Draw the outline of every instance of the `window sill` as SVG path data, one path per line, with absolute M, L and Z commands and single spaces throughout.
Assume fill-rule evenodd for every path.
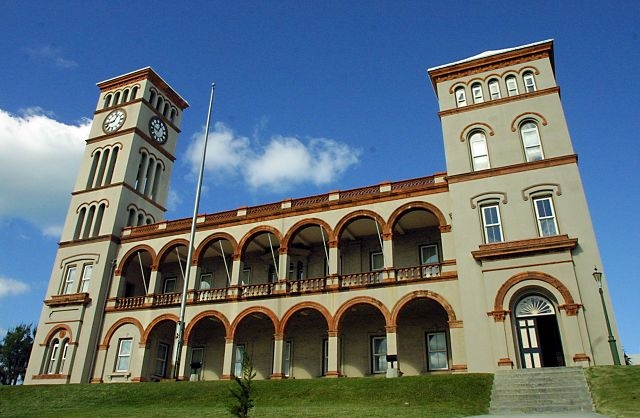
M 566 235 L 560 235 L 523 240 L 480 245 L 478 250 L 471 252 L 474 259 L 481 261 L 488 259 L 516 257 L 526 256 L 536 253 L 555 251 L 572 250 L 577 246 L 578 238 L 571 239 Z
M 69 378 L 69 375 L 65 374 L 40 374 L 38 375 L 34 375 L 33 374 L 32 379 L 37 380 L 48 380 L 61 379 L 65 379 L 65 380 Z
M 44 301 L 45 305 L 52 307 L 60 306 L 79 305 L 86 305 L 91 302 L 91 298 L 90 298 L 88 293 L 82 293 L 55 295 L 50 298 Z

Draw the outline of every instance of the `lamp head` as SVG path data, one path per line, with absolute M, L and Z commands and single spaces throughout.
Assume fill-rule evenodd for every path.
M 598 267 L 594 267 L 594 271 L 592 274 L 596 282 L 599 289 L 603 288 L 602 287 L 602 272 L 599 272 L 597 268 Z

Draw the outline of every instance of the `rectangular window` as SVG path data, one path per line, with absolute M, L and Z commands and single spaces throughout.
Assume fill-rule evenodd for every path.
M 526 73 L 523 77 L 523 79 L 525 87 L 526 92 L 535 92 L 536 90 L 536 86 L 534 77 L 532 73 Z
M 285 377 L 290 377 L 292 364 L 292 341 L 284 341 L 283 362 L 283 373 Z
M 482 212 L 482 217 L 485 239 L 486 243 L 502 242 L 503 240 L 502 232 L 501 227 L 501 223 L 498 205 L 488 205 L 481 208 Z
M 383 270 L 384 266 L 384 259 L 383 252 L 373 252 L 371 253 L 370 254 L 370 263 L 371 271 Z
M 439 276 L 440 272 L 438 248 L 437 245 L 426 245 L 420 247 L 420 263 L 423 267 L 422 268 L 422 277 L 428 277 Z
M 245 344 L 237 344 L 236 346 L 234 360 L 234 376 L 239 377 L 243 376 L 242 375 L 242 365 L 245 353 Z
M 56 364 L 58 355 L 59 347 L 59 341 L 55 340 L 50 350 L 49 363 L 47 370 L 47 374 L 54 374 L 57 372 L 56 368 Z
M 444 332 L 427 333 L 427 345 L 428 367 L 429 370 L 448 370 L 448 357 L 446 336 Z
M 191 359 L 190 364 L 191 374 L 196 374 L 199 378 L 204 366 L 204 347 L 194 347 L 191 351 Z
M 242 285 L 246 285 L 250 284 L 251 278 L 251 268 L 249 267 L 245 268 L 243 268 L 241 276 L 241 283 Z
M 132 349 L 132 339 L 128 338 L 129 339 L 120 339 L 119 341 L 118 352 L 116 360 L 115 371 L 118 372 L 125 372 L 129 370 L 130 361 Z
M 327 374 L 328 370 L 329 351 L 328 338 L 324 338 L 323 340 L 322 353 L 322 374 L 323 376 Z
M 84 266 L 81 284 L 81 288 L 80 292 L 88 292 L 89 290 L 89 286 L 93 267 L 94 266 L 90 264 Z
M 164 294 L 175 293 L 176 291 L 176 277 L 169 277 L 164 280 L 163 292 Z
M 477 84 L 472 86 L 472 91 L 473 99 L 474 103 L 481 103 L 484 101 L 483 97 L 482 86 L 479 84 Z
M 166 373 L 166 368 L 169 349 L 169 345 L 160 341 L 158 348 L 156 358 L 154 375 L 160 377 L 164 377 Z
M 199 290 L 207 290 L 212 288 L 213 282 L 213 274 L 211 273 L 207 273 L 205 274 L 201 274 L 200 279 Z
M 536 214 L 539 233 L 542 236 L 550 236 L 558 234 L 558 230 L 552 201 L 550 197 L 545 197 L 543 198 L 538 198 L 533 200 Z
M 75 291 L 74 284 L 75 278 L 77 271 L 77 267 L 75 266 L 71 266 L 67 268 L 67 273 L 65 277 L 65 281 L 63 290 L 63 294 L 67 294 L 74 293 Z
M 372 373 L 385 373 L 387 369 L 387 363 L 386 359 L 387 349 L 386 336 L 377 336 L 371 338 L 372 368 Z
M 493 81 L 489 83 L 489 89 L 491 100 L 501 99 L 501 95 L 499 85 L 497 81 Z
M 515 77 L 508 77 L 506 80 L 506 84 L 509 96 L 514 96 L 518 94 L 518 89 L 517 82 Z

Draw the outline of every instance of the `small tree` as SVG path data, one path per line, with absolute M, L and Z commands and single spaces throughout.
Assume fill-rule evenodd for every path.
M 34 339 L 35 331 L 31 324 L 21 324 L 13 329 L 9 330 L 0 345 L 0 383 L 7 385 L 15 385 L 20 377 L 24 378 Z
M 233 398 L 233 403 L 229 405 L 228 409 L 235 417 L 244 418 L 248 417 L 249 412 L 254 406 L 254 400 L 251 396 L 252 386 L 252 382 L 256 375 L 251 360 L 245 352 L 242 361 L 242 372 L 241 376 L 234 376 L 235 385 L 229 389 L 234 399 Z

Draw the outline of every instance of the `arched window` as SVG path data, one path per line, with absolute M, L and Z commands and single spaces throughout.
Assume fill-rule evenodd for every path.
M 95 205 L 92 205 L 89 209 L 82 236 L 82 238 L 87 238 L 90 236 L 91 228 L 95 214 Z
M 494 100 L 502 98 L 501 97 L 500 87 L 497 79 L 491 79 L 488 84 L 490 95 L 491 100 Z
M 58 370 L 58 362 L 57 362 L 59 354 L 60 345 L 60 341 L 57 339 L 53 339 L 49 345 L 48 354 L 48 358 L 46 370 L 46 374 L 57 374 Z
M 525 90 L 527 93 L 536 91 L 536 85 L 534 76 L 533 72 L 529 71 L 528 71 L 523 74 L 523 83 L 524 81 Z
M 129 215 L 128 216 L 127 226 L 135 226 L 134 224 L 135 220 L 136 212 L 134 208 L 130 208 L 128 212 Z
M 93 228 L 91 235 L 93 237 L 99 236 L 101 224 L 104 215 L 105 207 L 106 205 L 103 203 L 99 205 Z
M 120 101 L 120 97 L 121 93 L 120 92 L 116 92 L 114 96 L 114 105 L 117 105 Z
M 467 105 L 466 92 L 464 88 L 465 87 L 460 87 L 456 88 L 454 93 L 455 95 L 457 107 L 463 107 Z
M 143 213 L 139 213 L 137 219 L 136 226 L 140 226 L 144 225 L 144 215 Z
M 508 76 L 505 80 L 508 93 L 509 96 L 514 96 L 518 94 L 518 89 L 517 80 L 515 76 L 511 75 L 512 76 Z
M 119 148 L 117 146 L 113 148 L 106 175 L 105 179 L 104 184 L 107 185 L 111 184 L 115 166 L 116 164 Z
M 160 111 L 163 107 L 164 103 L 164 101 L 162 97 L 158 96 L 156 106 L 155 105 L 156 110 Z
M 529 121 L 521 125 L 520 132 L 523 144 L 526 160 L 527 162 L 536 161 L 544 159 L 543 151 L 541 145 L 538 127 L 536 123 Z
M 107 108 L 111 106 L 112 95 L 110 93 L 106 95 L 104 100 L 104 104 L 103 108 Z
M 142 152 L 141 159 L 138 169 L 138 172 L 136 178 L 135 190 L 141 192 L 143 191 L 145 178 L 145 174 L 147 169 L 148 161 L 148 155 L 146 152 Z
M 130 93 L 129 89 L 125 89 L 123 93 L 123 97 L 122 102 L 124 103 L 128 102 L 129 97 L 129 93 Z
M 82 207 L 84 208 L 80 209 L 73 238 L 75 240 L 79 238 L 81 234 L 85 219 L 86 213 L 86 208 Z
M 163 110 L 163 116 L 168 117 L 170 109 L 170 105 L 169 102 L 165 102 Z
M 137 95 L 139 88 L 138 86 L 134 86 L 132 90 L 131 96 L 131 100 L 135 100 L 137 97 Z
M 93 186 L 96 187 L 100 187 L 104 185 L 104 175 L 108 161 L 110 153 L 110 149 L 105 149 L 103 153 L 96 178 Z
M 482 85 L 479 83 L 474 83 L 471 87 L 473 99 L 473 102 L 477 104 L 477 103 L 481 103 L 484 101 L 483 96 Z
M 476 171 L 490 168 L 487 144 L 486 139 L 484 132 L 480 131 L 475 131 L 471 133 L 469 139 L 469 143 L 472 161 L 472 166 L 474 171 Z
M 61 373 L 63 372 L 67 357 L 67 355 L 69 344 L 69 340 L 68 338 L 63 341 L 62 345 L 62 349 L 60 355 L 60 359 L 58 367 L 58 371 Z
M 149 102 L 151 106 L 154 106 L 155 104 L 156 96 L 156 92 L 154 90 L 150 90 L 150 95 Z
M 99 161 L 100 161 L 101 153 L 100 151 L 96 151 L 93 156 L 92 164 L 90 170 L 87 180 L 86 188 L 92 188 L 95 181 L 95 176 Z
M 174 121 L 177 115 L 177 110 L 174 108 L 172 108 L 169 119 L 172 123 Z
M 156 197 L 162 171 L 162 166 L 161 162 L 158 161 L 155 168 L 153 183 L 153 186 L 151 190 L 151 195 L 149 196 L 153 199 L 156 199 Z

